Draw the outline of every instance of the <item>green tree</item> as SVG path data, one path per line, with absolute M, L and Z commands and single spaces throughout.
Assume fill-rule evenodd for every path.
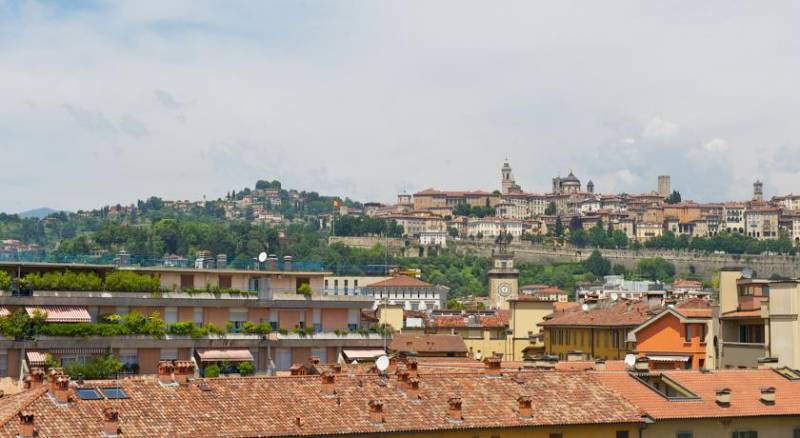
M 557 213 L 557 209 L 556 205 L 554 201 L 551 201 L 547 206 L 545 209 L 544 214 L 550 216 L 554 215 Z
M 560 217 L 559 215 L 556 219 L 554 227 L 554 235 L 559 237 L 563 236 L 564 232 L 564 228 Z
M 665 202 L 669 204 L 676 204 L 681 202 L 681 195 L 679 191 L 675 190 L 673 190 L 673 192 L 665 198 Z
M 611 271 L 611 264 L 609 260 L 605 258 L 601 255 L 600 251 L 594 250 L 591 254 L 583 263 L 583 265 L 587 271 L 599 277 L 609 275 Z
M 675 275 L 675 266 L 662 258 L 642 258 L 637 264 L 637 272 L 641 278 L 668 283 L 672 281 Z

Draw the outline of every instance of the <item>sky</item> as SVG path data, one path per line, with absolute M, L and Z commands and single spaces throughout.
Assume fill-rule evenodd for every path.
M 367 201 L 393 202 L 397 194 L 432 187 L 451 190 L 498 189 L 502 162 L 508 157 L 517 181 L 525 191 L 547 192 L 552 177 L 573 172 L 585 183 L 592 179 L 597 191 L 639 193 L 656 189 L 657 175 L 667 174 L 686 200 L 715 201 L 750 198 L 754 179 L 764 180 L 766 196 L 800 191 L 800 3 L 793 1 L 582 1 L 300 1 L 0 1 L 0 211 L 13 212 L 44 206 L 75 211 L 159 196 L 168 199 L 214 199 L 263 179 L 279 179 L 284 186 Z

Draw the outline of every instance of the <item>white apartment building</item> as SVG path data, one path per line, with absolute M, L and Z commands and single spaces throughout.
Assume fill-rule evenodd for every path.
M 479 234 L 485 238 L 498 236 L 502 230 L 517 238 L 522 235 L 523 227 L 523 221 L 512 219 L 506 219 L 494 217 L 487 217 L 485 218 L 470 218 L 467 222 L 467 236 L 478 236 Z

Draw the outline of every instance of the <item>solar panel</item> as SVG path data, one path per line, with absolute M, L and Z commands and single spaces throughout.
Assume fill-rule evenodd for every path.
M 100 400 L 103 398 L 98 391 L 94 388 L 78 388 L 77 393 L 78 397 L 82 400 Z
M 125 391 L 121 388 L 117 387 L 110 387 L 108 388 L 102 388 L 101 390 L 105 396 L 109 399 L 122 399 L 129 398 Z

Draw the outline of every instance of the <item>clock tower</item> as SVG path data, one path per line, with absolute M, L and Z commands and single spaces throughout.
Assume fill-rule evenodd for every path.
M 508 245 L 511 239 L 511 235 L 502 230 L 496 241 L 496 246 L 492 252 L 492 267 L 488 272 L 490 304 L 493 307 L 499 309 L 508 309 L 509 306 L 507 300 L 518 296 L 518 283 L 519 271 L 514 268 L 513 252 L 508 249 Z

